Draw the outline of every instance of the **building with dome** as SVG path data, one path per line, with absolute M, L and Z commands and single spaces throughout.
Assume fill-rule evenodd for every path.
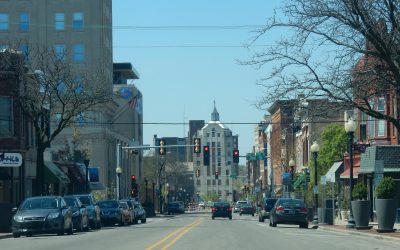
M 210 162 L 209 166 L 205 166 L 203 160 L 203 147 L 200 153 L 193 153 L 193 168 L 195 192 L 200 197 L 204 197 L 208 195 L 216 194 L 219 200 L 229 202 L 233 201 L 233 193 L 232 178 L 238 175 L 238 163 L 233 163 L 233 150 L 238 148 L 238 135 L 233 135 L 231 130 L 222 123 L 220 121 L 219 114 L 214 103 L 214 109 L 211 115 L 211 120 L 195 133 L 193 137 L 200 138 L 202 146 L 208 145 L 210 150 Z M 218 179 L 215 177 L 218 171 Z

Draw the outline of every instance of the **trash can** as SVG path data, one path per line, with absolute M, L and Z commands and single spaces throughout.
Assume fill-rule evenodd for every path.
M 333 225 L 333 209 L 331 208 L 318 208 L 318 223 L 320 224 L 324 224 Z

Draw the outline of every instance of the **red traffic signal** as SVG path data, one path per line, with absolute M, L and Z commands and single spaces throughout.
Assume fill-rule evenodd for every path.
M 234 149 L 233 152 L 233 163 L 239 163 L 239 150 L 238 149 Z
M 203 146 L 203 163 L 205 166 L 209 166 L 210 164 L 210 157 L 209 146 Z
M 132 175 L 131 178 L 132 180 L 136 180 L 136 176 L 134 175 Z

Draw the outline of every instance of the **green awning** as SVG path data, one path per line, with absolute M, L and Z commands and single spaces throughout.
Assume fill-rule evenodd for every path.
M 45 183 L 52 184 L 62 183 L 63 184 L 70 183 L 70 181 L 67 175 L 56 165 L 52 162 L 48 161 L 45 161 L 44 166 L 45 164 L 44 175 L 44 179 Z
M 296 189 L 300 186 L 304 184 L 305 180 L 306 174 L 302 173 L 302 174 L 298 176 L 298 177 L 294 183 L 293 185 L 294 189 Z

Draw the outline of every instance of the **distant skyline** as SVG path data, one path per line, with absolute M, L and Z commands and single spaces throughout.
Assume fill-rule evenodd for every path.
M 274 8 L 281 1 L 277 0 L 229 1 L 213 1 L 209 0 L 197 1 L 174 0 L 170 1 L 147 1 L 113 0 L 113 32 L 114 62 L 131 62 L 139 74 L 141 79 L 133 81 L 143 95 L 144 144 L 152 144 L 154 133 L 159 137 L 187 137 L 189 120 L 204 120 L 210 122 L 215 100 L 220 119 L 235 135 L 239 135 L 239 144 L 240 156 L 252 151 L 254 143 L 254 134 L 255 124 L 261 121 L 267 112 L 257 109 L 254 105 L 258 99 L 262 97 L 264 89 L 256 84 L 264 75 L 266 69 L 256 70 L 248 66 L 239 65 L 238 61 L 247 61 L 254 51 L 260 51 L 262 46 L 245 47 L 254 35 L 253 31 L 263 25 L 272 14 Z M 266 44 L 272 44 L 272 37 L 261 41 Z M 161 123 L 174 123 L 169 125 Z

